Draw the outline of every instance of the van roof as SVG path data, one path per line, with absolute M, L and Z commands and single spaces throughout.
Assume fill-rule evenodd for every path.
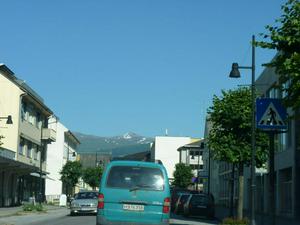
M 125 165 L 142 166 L 148 166 L 160 168 L 164 168 L 163 167 L 161 164 L 152 162 L 137 161 L 121 160 L 115 160 L 117 161 L 112 161 L 108 164 L 111 166 L 120 165 Z

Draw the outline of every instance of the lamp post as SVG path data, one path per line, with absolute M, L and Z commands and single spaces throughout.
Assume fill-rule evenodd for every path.
M 9 115 L 6 117 L 0 117 L 0 119 L 7 119 L 6 124 L 13 124 L 12 117 L 13 116 Z
M 251 133 L 251 150 L 252 148 L 251 155 L 251 225 L 255 225 L 255 194 L 254 196 L 255 190 L 255 157 L 256 153 L 255 144 L 255 37 L 253 34 L 252 39 L 252 65 L 250 66 L 239 66 L 237 62 L 232 64 L 232 69 L 230 73 L 229 77 L 234 78 L 239 78 L 240 74 L 239 69 L 251 69 L 252 71 L 251 93 L 252 105 L 252 112 Z

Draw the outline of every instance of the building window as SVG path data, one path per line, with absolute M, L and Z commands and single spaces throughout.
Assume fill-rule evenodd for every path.
M 36 114 L 34 106 L 30 104 L 28 107 L 29 117 L 28 122 L 35 126 L 36 126 Z
M 21 119 L 27 121 L 28 121 L 29 117 L 28 107 L 26 102 L 22 102 L 21 111 Z
M 27 148 L 27 156 L 28 158 L 32 158 L 32 143 L 28 141 Z
M 33 156 L 34 160 L 37 160 L 38 150 L 38 149 L 36 144 L 31 145 L 33 146 L 32 150 L 33 148 Z
M 292 211 L 292 200 L 293 202 L 292 193 L 292 169 L 290 168 L 279 171 L 279 175 L 280 183 L 279 182 L 280 188 L 280 208 L 281 212 L 286 213 L 291 213 Z
M 268 98 L 282 98 L 282 93 L 280 89 L 273 87 L 272 87 L 267 91 L 266 96 Z
M 274 138 L 275 138 L 274 143 L 275 141 L 275 151 L 277 152 L 281 152 L 286 150 L 287 144 L 287 133 L 279 133 L 281 134 L 276 134 Z
M 20 139 L 19 148 L 19 153 L 20 155 L 24 155 L 25 151 L 25 142 L 24 138 L 21 137 Z
M 286 136 L 287 134 L 287 146 L 290 147 L 292 146 L 292 121 L 290 120 L 288 120 L 287 132 Z
M 36 119 L 37 123 L 36 124 L 37 128 L 41 129 L 42 127 L 42 117 L 40 112 L 37 112 L 36 115 Z

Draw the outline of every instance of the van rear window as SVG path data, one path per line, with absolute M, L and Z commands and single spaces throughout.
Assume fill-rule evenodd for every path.
M 164 190 L 164 178 L 161 170 L 157 168 L 142 167 L 132 166 L 115 166 L 110 169 L 106 184 L 107 187 L 116 188 L 135 190 L 153 190 L 160 191 Z

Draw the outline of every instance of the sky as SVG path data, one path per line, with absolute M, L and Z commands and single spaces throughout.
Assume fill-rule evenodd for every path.
M 0 62 L 8 66 L 18 78 L 22 79 L 42 97 L 46 105 L 51 109 L 64 125 L 72 131 L 101 136 L 113 136 L 131 132 L 150 137 L 165 135 L 166 128 L 170 136 L 204 137 L 205 118 L 214 95 L 220 96 L 221 90 L 235 89 L 240 85 L 249 85 L 251 81 L 251 70 L 242 70 L 240 79 L 232 79 L 228 77 L 232 62 L 237 62 L 242 66 L 251 66 L 251 36 L 256 35 L 257 40 L 262 40 L 259 34 L 265 32 L 265 26 L 273 23 L 282 14 L 280 6 L 286 1 L 280 0 L 99 0 L 28 0 L 24 1 L 10 0 L 1 0 L 1 9 Z M 256 48 L 256 78 L 263 70 L 262 64 L 271 60 L 276 52 L 265 49 Z

